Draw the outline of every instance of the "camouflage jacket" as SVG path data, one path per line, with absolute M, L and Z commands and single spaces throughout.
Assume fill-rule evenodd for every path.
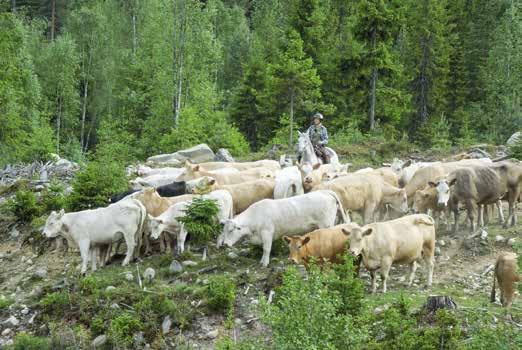
M 327 145 L 328 143 L 328 135 L 327 130 L 322 124 L 318 127 L 314 126 L 316 125 L 311 125 L 308 130 L 307 132 L 313 144 Z

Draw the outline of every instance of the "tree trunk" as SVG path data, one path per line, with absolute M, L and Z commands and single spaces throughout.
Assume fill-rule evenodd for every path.
M 180 58 L 179 68 L 178 79 L 177 95 L 175 109 L 175 126 L 179 125 L 178 124 L 181 105 L 182 88 L 183 74 L 182 76 L 183 68 L 183 53 L 181 53 Z
M 85 142 L 84 136 L 85 130 L 86 109 L 88 93 L 88 81 L 89 80 L 85 79 L 84 84 L 84 90 L 83 99 L 82 110 L 81 131 L 81 138 L 80 136 L 81 141 L 81 145 L 82 151 L 84 150 Z
M 181 106 L 183 79 L 184 50 L 185 42 L 186 22 L 185 1 L 182 0 L 179 12 L 180 25 L 178 30 L 175 20 L 174 25 L 174 34 L 175 36 L 173 41 L 173 58 L 174 68 L 173 66 L 174 84 L 176 90 L 173 97 L 173 105 L 172 103 L 174 118 L 174 126 L 178 126 L 179 117 Z M 174 13 L 174 18 L 176 18 L 176 13 Z M 179 38 L 175 35 L 179 33 Z
M 135 57 L 137 49 L 137 44 L 136 25 L 136 5 L 135 3 L 132 9 L 132 52 L 134 57 Z
M 292 150 L 293 144 L 293 129 L 294 109 L 294 93 L 293 89 L 290 89 L 290 129 L 289 144 L 290 150 Z
M 12 6 L 12 12 L 15 13 L 17 12 L 16 5 L 16 0 L 12 0 L 11 2 Z
M 457 307 L 456 303 L 454 301 L 451 297 L 445 296 L 429 296 L 425 305 L 424 304 L 424 308 L 429 314 L 433 314 L 439 309 L 456 309 Z
M 56 4 L 56 0 L 52 0 L 51 3 L 51 19 L 50 38 L 51 42 L 54 41 L 55 32 L 56 18 L 56 10 L 55 12 Z
M 60 153 L 60 137 L 61 125 L 62 105 L 62 99 L 60 96 L 58 99 L 58 112 L 56 122 L 56 151 L 59 156 Z
M 370 86 L 370 97 L 369 116 L 370 130 L 374 130 L 375 126 L 375 115 L 376 95 L 377 73 L 377 67 L 373 67 L 372 70 Z M 375 55 L 376 41 L 376 28 L 372 29 L 371 38 L 372 55 Z

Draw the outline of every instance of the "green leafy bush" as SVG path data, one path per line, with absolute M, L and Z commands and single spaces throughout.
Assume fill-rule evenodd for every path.
M 15 302 L 14 301 L 12 298 L 8 298 L 8 297 L 3 296 L 1 297 L 0 298 L 0 311 L 6 309 L 11 305 Z
M 85 168 L 78 172 L 72 185 L 73 190 L 68 199 L 68 206 L 70 210 L 75 211 L 99 207 L 106 206 L 108 198 L 115 193 L 122 192 L 127 190 L 127 180 L 123 165 L 117 162 L 101 161 L 91 161 Z
M 17 190 L 14 197 L 8 200 L 7 205 L 8 210 L 14 215 L 22 222 L 30 222 L 37 216 L 39 212 L 39 208 L 37 203 L 37 199 L 35 193 L 29 190 L 25 185 Z
M 64 189 L 63 185 L 57 182 L 52 182 L 48 188 L 42 191 L 41 201 L 43 206 L 43 212 L 48 213 L 52 211 L 58 211 L 66 207 L 66 197 L 64 194 Z
M 258 341 L 251 339 L 244 339 L 239 341 L 235 341 L 229 337 L 225 337 L 218 339 L 215 345 L 216 350 L 258 350 L 267 349 L 267 346 L 263 344 Z
M 518 141 L 514 145 L 509 148 L 509 154 L 510 156 L 519 160 L 522 160 L 522 137 L 520 137 Z
M 187 208 L 184 216 L 179 219 L 184 225 L 187 232 L 191 234 L 195 242 L 200 243 L 205 243 L 214 238 L 215 238 L 220 230 L 220 226 L 217 215 L 219 211 L 219 208 L 215 200 L 204 199 L 200 197 L 194 199 Z
M 124 313 L 111 321 L 109 326 L 108 333 L 109 339 L 115 344 L 127 346 L 131 345 L 133 341 L 133 335 L 142 329 L 142 325 L 140 320 L 134 316 L 128 313 Z
M 12 350 L 44 350 L 51 349 L 51 345 L 50 340 L 41 337 L 33 336 L 24 332 L 21 332 L 15 336 L 13 345 L 12 346 Z
M 355 258 L 351 254 L 346 254 L 343 256 L 344 262 L 340 264 L 331 265 L 334 273 L 327 281 L 328 286 L 338 293 L 341 300 L 339 311 L 342 314 L 349 314 L 354 316 L 360 313 L 363 307 L 364 287 L 361 279 L 357 278 L 355 274 L 355 267 L 354 262 Z
M 236 295 L 236 286 L 233 280 L 227 276 L 222 275 L 220 276 L 215 276 L 210 279 L 206 293 L 206 295 L 209 307 L 213 310 L 220 311 L 225 311 L 232 310 L 233 308 Z
M 39 303 L 42 308 L 43 312 L 50 315 L 54 315 L 58 317 L 66 313 L 67 309 L 71 303 L 70 299 L 70 295 L 68 291 L 62 291 L 56 292 L 46 294 L 40 301 Z

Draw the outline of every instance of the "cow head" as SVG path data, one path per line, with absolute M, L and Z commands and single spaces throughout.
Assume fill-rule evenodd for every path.
M 399 174 L 403 167 L 404 161 L 400 160 L 402 159 L 394 158 L 390 166 L 393 172 L 397 174 Z
M 210 192 L 216 189 L 217 183 L 213 177 L 205 176 L 203 177 L 192 180 L 186 182 L 186 189 L 187 193 L 198 194 L 205 194 Z
M 162 232 L 165 230 L 166 226 L 163 220 L 163 219 L 155 217 L 150 217 L 149 220 L 149 227 L 151 234 L 150 234 L 153 239 L 158 239 Z
M 388 204 L 394 209 L 398 211 L 403 213 L 407 213 L 409 209 L 408 204 L 407 195 L 405 189 L 398 189 L 390 198 L 390 200 Z
M 373 229 L 370 227 L 362 227 L 362 228 L 355 224 L 352 224 L 348 226 L 341 229 L 343 233 L 348 236 L 349 242 L 349 250 L 352 255 L 357 256 L 361 254 L 362 250 L 366 248 L 366 237 L 373 233 Z
M 451 180 L 449 180 L 444 178 L 434 182 L 431 181 L 427 184 L 431 187 L 436 189 L 437 195 L 437 205 L 440 207 L 446 207 L 450 198 L 450 188 L 456 183 L 456 179 L 455 178 Z
M 304 237 L 300 236 L 283 236 L 284 240 L 288 243 L 290 254 L 288 259 L 293 262 L 297 264 L 301 264 L 305 261 L 307 257 L 306 246 L 310 240 L 309 236 Z
M 426 188 L 416 191 L 414 196 L 413 205 L 413 209 L 415 213 L 426 213 L 428 209 L 434 205 L 437 201 L 437 194 L 436 189 L 431 187 L 428 185 Z
M 56 237 L 61 234 L 62 230 L 63 222 L 62 220 L 65 213 L 63 209 L 58 212 L 54 211 L 53 210 L 47 219 L 43 230 L 43 234 L 47 237 L 49 238 Z
M 217 243 L 218 247 L 224 244 L 230 247 L 234 245 L 237 242 L 244 236 L 251 234 L 251 232 L 249 228 L 245 226 L 238 224 L 235 220 L 231 219 L 223 220 L 221 222 L 222 226 L 223 224 L 223 229 L 221 234 L 218 238 L 218 242 Z

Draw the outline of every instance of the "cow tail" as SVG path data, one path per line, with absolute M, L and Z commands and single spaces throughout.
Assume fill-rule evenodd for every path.
M 339 215 L 341 217 L 342 223 L 348 223 L 349 221 L 347 218 L 347 217 L 341 202 L 338 196 L 334 191 L 330 191 L 331 195 L 333 196 L 336 201 L 337 207 L 337 211 L 336 215 Z
M 496 298 L 495 283 L 496 285 L 496 265 L 495 263 L 495 267 L 493 275 L 493 284 L 490 296 L 490 302 L 495 302 Z
M 147 217 L 147 211 L 143 204 L 142 205 L 141 201 L 134 199 L 134 202 L 137 204 L 140 209 L 140 220 L 138 224 L 138 229 L 136 233 L 136 238 L 137 236 L 139 240 L 139 235 L 143 233 L 144 232 L 144 228 Z

